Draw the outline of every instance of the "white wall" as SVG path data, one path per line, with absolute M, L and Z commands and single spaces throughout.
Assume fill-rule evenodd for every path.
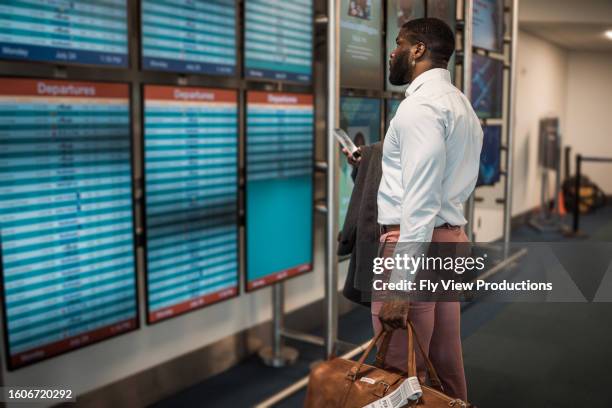
M 72 390 L 78 395 L 111 383 L 197 349 L 240 331 L 271 319 L 271 292 L 269 288 L 249 294 L 241 294 L 240 297 L 148 327 L 143 320 L 139 330 L 11 372 L 3 372 L 4 385 L 27 386 L 40 386 L 61 385 Z M 322 228 L 317 228 L 315 235 L 315 271 L 288 281 L 286 285 L 286 310 L 291 311 L 322 298 L 324 294 L 324 254 L 323 249 L 324 237 Z M 341 263 L 339 284 L 341 288 L 345 279 L 347 262 Z M 145 310 L 144 296 L 140 296 L 141 310 Z
M 572 156 L 577 153 L 589 156 L 612 157 L 612 53 L 581 52 L 573 51 L 569 53 L 568 94 L 566 107 L 567 117 L 564 136 L 566 143 L 572 147 Z M 612 164 L 596 164 L 584 163 L 583 172 L 602 188 L 608 194 L 612 194 Z M 575 170 L 572 161 L 572 174 Z
M 536 207 L 540 204 L 541 171 L 537 165 L 539 120 L 548 116 L 559 116 L 562 132 L 566 121 L 568 54 L 561 48 L 521 30 L 519 32 L 517 48 L 516 111 L 513 157 L 514 166 L 513 185 L 512 215 L 518 215 Z M 485 197 L 485 203 L 476 203 L 475 218 L 475 232 L 478 241 L 487 241 L 500 238 L 502 234 L 503 218 L 503 206 L 494 204 L 493 199 L 503 197 L 503 181 L 494 187 L 479 187 L 476 195 Z

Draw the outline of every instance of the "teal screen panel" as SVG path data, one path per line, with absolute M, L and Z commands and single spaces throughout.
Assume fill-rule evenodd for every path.
M 311 95 L 278 93 L 250 92 L 248 96 L 247 113 L 247 149 L 246 218 L 247 290 L 253 290 L 312 269 L 313 191 L 313 143 L 314 109 Z

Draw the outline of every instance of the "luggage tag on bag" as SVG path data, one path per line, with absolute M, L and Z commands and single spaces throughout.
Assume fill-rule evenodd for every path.
M 402 384 L 394 391 L 388 395 L 363 407 L 364 408 L 397 408 L 406 404 L 410 400 L 416 400 L 421 397 L 423 393 L 418 380 L 416 377 L 409 377 L 408 379 L 404 380 Z

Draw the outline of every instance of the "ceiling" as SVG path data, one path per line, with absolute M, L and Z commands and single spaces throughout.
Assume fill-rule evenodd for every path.
M 526 23 L 520 23 L 520 28 L 525 31 L 569 50 L 584 51 L 612 52 L 612 41 L 604 36 L 604 31 L 612 29 L 612 24 L 582 23 L 543 23 L 530 22 Z
M 612 52 L 612 40 L 607 39 L 604 35 L 605 30 L 612 30 L 612 0 L 519 0 L 519 24 L 521 29 L 569 50 Z

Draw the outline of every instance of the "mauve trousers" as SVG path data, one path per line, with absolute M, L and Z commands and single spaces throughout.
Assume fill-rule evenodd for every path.
M 467 393 L 460 334 L 460 307 L 459 302 L 420 302 L 414 301 L 410 303 L 409 318 L 413 324 L 418 337 L 435 368 L 447 395 L 467 401 Z M 405 371 L 407 367 L 407 330 L 394 330 L 386 357 L 387 364 Z M 434 230 L 431 242 L 469 242 L 462 228 L 439 228 Z M 371 307 L 373 328 L 376 334 L 383 328 L 378 317 L 382 302 L 373 301 Z M 418 376 L 422 380 L 426 377 L 426 368 L 422 357 L 417 347 L 416 351 Z M 392 231 L 381 236 L 381 242 L 397 242 L 399 237 L 399 231 Z

